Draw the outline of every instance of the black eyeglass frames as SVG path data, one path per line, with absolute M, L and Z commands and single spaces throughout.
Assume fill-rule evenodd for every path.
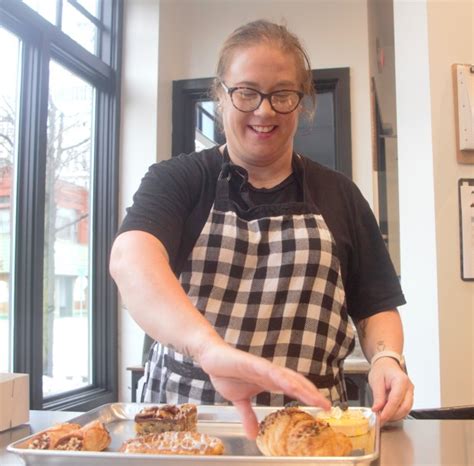
M 224 82 L 220 82 L 222 86 L 231 99 L 233 106 L 238 110 L 244 112 L 252 112 L 259 108 L 264 99 L 268 99 L 271 107 L 275 112 L 282 114 L 287 114 L 292 112 L 297 108 L 305 93 L 294 90 L 279 90 L 268 93 L 264 93 L 252 88 L 242 87 L 228 87 Z

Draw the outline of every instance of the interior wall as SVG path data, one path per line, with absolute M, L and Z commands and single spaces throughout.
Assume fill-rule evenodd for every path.
M 460 244 L 458 190 L 458 178 L 474 178 L 474 165 L 459 164 L 456 159 L 456 140 L 453 87 L 451 65 L 455 63 L 466 64 L 474 64 L 474 3 L 470 1 L 459 1 L 453 2 L 427 2 L 430 73 L 432 136 L 435 189 L 435 204 L 438 270 L 439 329 L 441 374 L 441 405 L 448 406 L 474 404 L 474 282 L 462 281 L 460 271 Z
M 462 281 L 460 277 L 460 255 L 457 181 L 460 177 L 474 177 L 474 166 L 458 164 L 456 160 L 453 95 L 451 63 L 473 63 L 473 3 L 464 1 L 442 2 L 421 1 L 410 3 L 394 1 L 399 165 L 402 283 L 409 303 L 401 309 L 405 326 L 408 366 L 415 383 L 415 407 L 432 407 L 474 404 L 473 339 L 474 283 Z
M 377 101 L 383 126 L 386 134 L 384 139 L 385 147 L 385 170 L 386 182 L 388 247 L 390 255 L 398 275 L 401 275 L 400 264 L 400 227 L 399 223 L 398 162 L 396 107 L 395 59 L 394 38 L 393 7 L 393 0 L 368 0 L 369 62 L 370 76 L 374 79 Z M 374 173 L 374 198 L 377 199 L 378 185 L 377 173 Z M 379 209 L 379 204 L 374 201 L 374 208 Z
M 148 167 L 156 161 L 158 114 L 158 59 L 159 9 L 155 0 L 134 0 L 124 2 L 123 59 L 122 67 L 121 121 L 119 201 L 121 214 L 120 219 L 124 216 L 126 207 L 131 204 L 133 195 Z M 130 400 L 130 373 L 126 371 L 127 367 L 141 364 L 143 332 L 132 319 L 127 311 L 119 305 L 118 341 L 119 375 L 119 400 Z

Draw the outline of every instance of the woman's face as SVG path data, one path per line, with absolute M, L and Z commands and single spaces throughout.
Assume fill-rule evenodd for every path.
M 272 109 L 268 99 L 264 99 L 259 108 L 252 112 L 246 113 L 237 110 L 233 105 L 229 95 L 223 93 L 221 101 L 223 122 L 229 152 L 234 162 L 239 163 L 246 167 L 253 166 L 267 166 L 278 160 L 287 157 L 290 161 L 293 149 L 293 138 L 297 128 L 300 106 L 294 112 L 287 114 L 279 114 Z M 293 56 L 270 44 L 262 44 L 254 46 L 238 49 L 234 52 L 230 65 L 224 77 L 224 81 L 227 87 L 250 87 L 265 93 L 283 89 L 300 90 L 297 70 Z

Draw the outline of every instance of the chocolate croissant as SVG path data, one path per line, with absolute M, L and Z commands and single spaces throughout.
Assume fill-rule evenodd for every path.
M 54 426 L 36 435 L 29 440 L 25 446 L 26 448 L 31 449 L 39 449 L 43 450 L 54 449 L 56 445 L 60 438 L 69 433 L 76 430 L 81 428 L 80 424 L 72 423 L 62 423 Z
M 111 438 L 109 433 L 102 422 L 96 420 L 89 423 L 77 430 L 71 432 L 61 437 L 56 444 L 55 449 L 59 450 L 78 451 L 101 451 L 107 448 L 111 442 Z
M 258 447 L 265 456 L 345 456 L 350 454 L 353 449 L 351 441 L 345 434 L 336 432 L 326 423 L 297 408 L 292 407 L 280 410 L 270 414 L 260 423 L 258 435 L 256 441 Z

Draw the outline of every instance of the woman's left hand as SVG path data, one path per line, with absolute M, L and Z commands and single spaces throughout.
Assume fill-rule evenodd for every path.
M 386 422 L 392 420 L 398 420 L 404 418 L 410 411 L 413 405 L 414 387 L 408 376 L 402 369 L 396 360 L 387 357 L 377 360 L 371 369 L 368 377 L 369 383 L 372 389 L 374 401 L 373 400 L 372 411 L 380 413 L 380 418 L 382 425 Z

